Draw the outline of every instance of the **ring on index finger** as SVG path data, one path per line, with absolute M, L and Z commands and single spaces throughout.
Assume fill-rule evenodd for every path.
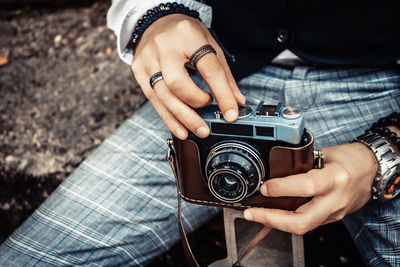
M 151 76 L 149 82 L 152 89 L 154 89 L 155 84 L 159 81 L 163 79 L 162 73 L 161 72 L 157 72 Z
M 199 48 L 193 53 L 189 59 L 189 61 L 192 67 L 196 69 L 196 65 L 199 59 L 203 57 L 205 55 L 209 53 L 212 53 L 217 54 L 216 50 L 210 45 L 208 44 L 206 45 L 204 45 Z

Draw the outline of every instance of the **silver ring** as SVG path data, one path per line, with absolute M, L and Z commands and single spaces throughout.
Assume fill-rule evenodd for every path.
M 159 81 L 163 79 L 162 73 L 161 72 L 157 72 L 151 76 L 149 82 L 152 89 L 154 89 L 155 84 Z
M 203 57 L 205 55 L 209 53 L 212 53 L 217 54 L 216 51 L 211 45 L 207 44 L 202 46 L 193 53 L 190 58 L 189 61 L 192 67 L 196 69 L 196 65 L 199 59 Z

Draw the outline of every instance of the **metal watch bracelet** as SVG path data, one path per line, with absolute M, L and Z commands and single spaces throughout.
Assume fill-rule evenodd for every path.
M 372 195 L 372 199 L 376 200 L 379 199 L 383 200 L 385 199 L 384 195 L 387 185 L 391 178 L 399 172 L 400 168 L 400 159 L 399 155 L 397 155 L 389 141 L 384 137 L 376 133 L 372 132 L 361 135 L 354 140 L 361 143 L 362 143 L 371 149 L 375 156 L 377 160 L 378 164 L 378 171 L 376 176 L 373 182 L 371 191 Z

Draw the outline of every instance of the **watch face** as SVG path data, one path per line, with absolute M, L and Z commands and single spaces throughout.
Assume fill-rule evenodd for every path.
M 400 190 L 400 171 L 397 171 L 387 182 L 384 189 L 383 195 L 385 199 L 392 199 L 396 197 L 399 194 Z

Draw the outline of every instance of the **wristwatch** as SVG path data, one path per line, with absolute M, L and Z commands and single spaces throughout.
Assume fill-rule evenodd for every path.
M 400 190 L 400 156 L 397 155 L 389 141 L 384 137 L 376 133 L 372 132 L 358 136 L 354 141 L 362 143 L 365 145 L 373 152 L 377 160 L 378 164 L 378 171 L 376 176 L 373 182 L 371 191 L 373 200 L 384 200 L 391 199 L 395 197 L 399 194 Z

